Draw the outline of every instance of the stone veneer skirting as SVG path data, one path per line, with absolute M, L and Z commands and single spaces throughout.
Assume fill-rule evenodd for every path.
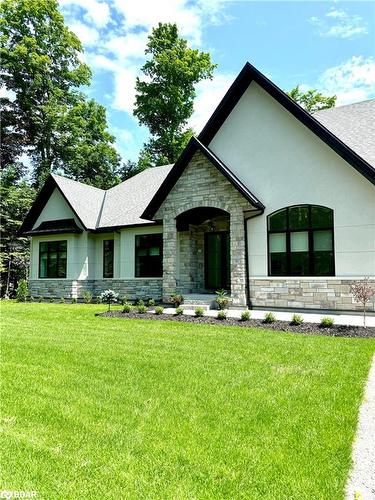
M 340 278 L 303 279 L 273 278 L 254 278 L 250 280 L 250 299 L 252 307 L 256 307 L 308 309 L 351 311 L 361 311 L 364 307 L 355 301 L 350 291 L 350 286 L 360 280 Z M 367 311 L 375 311 L 375 296 L 367 304 Z M 375 285 L 375 280 L 370 281 Z
M 162 294 L 162 278 L 152 278 L 148 279 L 110 279 L 90 280 L 48 279 L 29 280 L 29 294 L 34 297 L 55 298 L 59 298 L 64 297 L 65 299 L 74 298 L 83 298 L 84 291 L 90 291 L 94 297 L 97 296 L 106 289 L 111 289 L 120 294 L 120 296 L 126 296 L 130 299 L 145 299 L 152 298 L 160 301 Z

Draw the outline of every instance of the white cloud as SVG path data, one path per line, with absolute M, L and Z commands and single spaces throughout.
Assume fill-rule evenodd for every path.
M 197 97 L 194 104 L 194 112 L 189 122 L 189 126 L 191 126 L 196 133 L 199 133 L 225 94 L 229 87 L 233 82 L 235 75 L 233 74 L 217 73 L 212 80 L 205 80 L 199 83 L 197 87 Z
M 96 44 L 99 38 L 99 34 L 97 30 L 84 24 L 79 22 L 68 24 L 70 29 L 76 34 L 84 46 L 88 47 L 92 46 Z
M 317 84 L 318 89 L 327 95 L 337 95 L 337 104 L 341 105 L 368 99 L 375 96 L 375 57 L 353 56 L 351 59 L 339 65 L 327 69 L 319 78 Z
M 125 58 L 144 58 L 144 54 L 147 42 L 147 32 L 141 32 L 136 34 L 135 33 L 131 33 L 125 36 L 117 36 L 109 39 L 105 44 L 105 48 L 112 52 L 118 59 Z
M 309 18 L 309 22 L 317 29 L 317 33 L 321 36 L 328 37 L 351 38 L 355 36 L 362 35 L 367 33 L 367 27 L 366 23 L 362 17 L 356 14 L 350 15 L 346 10 L 342 10 L 331 8 L 325 15 L 323 18 L 313 16 Z
M 63 10 L 76 7 L 81 8 L 85 13 L 85 19 L 99 27 L 106 26 L 109 20 L 110 16 L 110 10 L 109 6 L 105 1 L 91 0 L 60 0 L 59 3 Z

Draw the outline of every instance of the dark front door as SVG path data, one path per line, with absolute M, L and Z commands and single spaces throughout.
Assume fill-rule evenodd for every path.
M 212 232 L 208 233 L 205 233 L 205 288 L 209 290 L 230 289 L 230 280 L 229 276 L 230 266 L 229 232 Z

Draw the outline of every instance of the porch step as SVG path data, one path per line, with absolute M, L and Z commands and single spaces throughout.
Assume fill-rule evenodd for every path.
M 216 294 L 185 294 L 184 297 L 184 303 L 180 306 L 184 309 L 193 309 L 193 310 L 197 307 L 201 307 L 207 311 L 211 309 L 218 309 L 216 301 Z

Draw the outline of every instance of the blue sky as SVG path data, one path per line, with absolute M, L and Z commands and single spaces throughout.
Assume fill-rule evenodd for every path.
M 218 66 L 213 80 L 203 82 L 198 86 L 194 114 L 190 123 L 196 132 L 200 130 L 245 62 L 249 61 L 285 91 L 298 84 L 305 88 L 316 88 L 328 95 L 337 94 L 338 106 L 375 97 L 375 3 L 371 1 L 295 1 L 291 2 L 207 0 L 60 0 L 60 8 L 69 26 L 80 37 L 85 49 L 84 59 L 93 70 L 93 82 L 87 93 L 106 107 L 110 129 L 116 138 L 116 145 L 123 159 L 136 159 L 143 142 L 147 140 L 147 129 L 140 126 L 132 115 L 135 78 L 145 60 L 144 51 L 150 30 L 159 22 L 177 22 L 181 35 L 189 40 L 191 46 L 210 52 L 212 59 Z

